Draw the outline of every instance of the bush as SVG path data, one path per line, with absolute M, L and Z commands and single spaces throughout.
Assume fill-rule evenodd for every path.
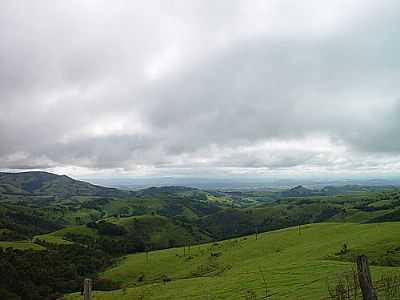
M 119 289 L 121 288 L 121 285 L 118 283 L 114 281 L 107 279 L 101 278 L 99 278 L 95 280 L 93 288 L 94 290 L 103 291 L 109 291 Z
M 104 221 L 100 221 L 100 222 L 95 225 L 97 225 L 96 227 L 99 234 L 103 235 L 118 236 L 126 234 L 126 231 L 124 227 L 111 223 Z

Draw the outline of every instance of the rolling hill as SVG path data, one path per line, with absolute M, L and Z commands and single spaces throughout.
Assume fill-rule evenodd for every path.
M 68 226 L 62 229 L 46 234 L 34 236 L 34 240 L 55 244 L 71 244 L 75 242 L 85 245 L 85 244 L 92 245 L 97 241 L 104 239 L 110 239 L 111 242 L 121 244 L 127 240 L 132 240 L 144 242 L 146 249 L 162 249 L 190 244 L 197 244 L 211 241 L 213 239 L 205 232 L 200 230 L 195 226 L 165 217 L 156 215 L 143 215 L 124 218 L 117 218 L 113 217 L 96 223 L 90 223 L 86 225 L 78 225 Z M 109 226 L 114 224 L 118 227 L 115 228 Z M 115 229 L 120 230 L 116 233 Z
M 137 191 L 123 191 L 101 187 L 66 177 L 43 172 L 26 172 L 18 174 L 0 173 L 0 248 L 11 248 L 0 252 L 0 266 L 4 272 L 12 266 L 15 270 L 12 281 L 0 281 L 0 292 L 10 292 L 30 300 L 54 299 L 55 295 L 77 291 L 84 276 L 96 278 L 96 288 L 102 290 L 118 289 L 112 292 L 97 293 L 95 299 L 180 299 L 181 292 L 189 299 L 205 298 L 218 299 L 259 299 L 266 283 L 273 299 L 313 299 L 327 294 L 325 273 L 339 272 L 348 267 L 352 256 L 366 252 L 375 265 L 373 274 L 379 274 L 379 270 L 387 271 L 389 265 L 396 273 L 400 260 L 400 248 L 396 233 L 399 229 L 400 191 L 393 187 L 377 187 L 349 186 L 311 190 L 301 186 L 286 190 L 278 189 L 265 189 L 237 191 L 207 191 L 179 186 L 155 187 Z M 26 272 L 30 259 L 44 259 L 28 269 L 31 274 L 39 272 L 48 279 L 45 284 L 34 275 L 24 278 L 29 283 L 22 289 L 12 284 Z M 64 263 L 43 267 L 47 259 Z M 343 256 L 338 254 L 345 243 L 347 248 Z M 39 291 L 34 295 L 28 296 L 31 289 Z M 296 228 L 302 224 L 300 235 Z M 88 260 L 93 261 L 93 266 L 86 264 Z M 258 236 L 245 236 L 257 232 Z M 59 274 L 54 278 L 48 274 Z M 113 264 L 113 268 L 103 269 Z M 291 292 L 293 286 L 297 292 Z
M 0 173 L 0 188 L 3 193 L 8 194 L 21 194 L 48 195 L 65 197 L 77 195 L 82 196 L 104 196 L 122 193 L 116 189 L 98 186 L 85 182 L 73 179 L 65 175 L 58 175 L 46 172 L 32 171 L 33 172 L 9 173 Z
M 391 273 L 400 274 L 400 235 L 400 223 L 362 224 L 342 224 L 327 223 L 301 226 L 300 233 L 297 227 L 259 234 L 257 240 L 255 235 L 208 244 L 194 246 L 190 249 L 176 248 L 152 252 L 148 254 L 136 254 L 125 256 L 119 263 L 102 273 L 100 277 L 118 282 L 122 288 L 118 290 L 106 292 L 94 292 L 94 300 L 131 299 L 159 300 L 170 299 L 180 300 L 193 299 L 264 299 L 266 291 L 273 299 L 322 299 L 328 296 L 328 286 L 334 285 L 338 278 L 351 269 L 351 254 L 367 253 L 372 264 L 371 268 L 374 280 L 379 280 L 382 274 Z M 347 257 L 338 254 L 344 243 L 349 247 Z M 81 299 L 79 294 L 71 294 L 64 298 L 68 300 Z

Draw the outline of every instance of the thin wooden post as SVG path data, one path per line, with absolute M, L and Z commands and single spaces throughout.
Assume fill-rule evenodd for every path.
M 255 229 L 255 235 L 257 241 L 258 239 L 258 227 L 256 224 Z
M 92 292 L 92 280 L 87 278 L 85 279 L 84 280 L 84 290 L 83 292 L 84 300 L 92 300 L 91 294 Z
M 357 257 L 357 262 L 358 278 L 363 297 L 363 300 L 376 300 L 378 299 L 375 291 L 373 287 L 372 281 L 369 268 L 367 256 L 363 255 Z

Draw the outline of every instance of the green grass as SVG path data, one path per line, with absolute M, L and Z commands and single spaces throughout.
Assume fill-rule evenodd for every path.
M 35 250 L 44 250 L 45 248 L 39 245 L 35 244 L 30 241 L 0 241 L 0 248 L 4 248 L 5 249 L 10 248 L 22 250 L 26 250 L 30 249 Z
M 150 223 L 150 225 L 155 222 L 156 224 L 154 225 L 158 225 L 157 223 L 161 220 L 167 221 L 171 221 L 166 217 L 165 217 L 157 215 L 140 215 L 142 216 L 137 216 L 123 217 L 119 218 L 113 217 L 107 219 L 108 221 L 118 225 L 126 227 L 136 220 L 138 221 Z
M 369 205 L 370 207 L 374 207 L 378 208 L 393 204 L 393 200 L 382 200 L 374 202 Z
M 232 199 L 226 196 L 221 196 L 217 197 L 213 195 L 209 194 L 207 194 L 207 201 L 211 202 L 215 202 L 224 204 L 228 204 L 229 205 L 233 203 Z
M 49 243 L 58 244 L 71 244 L 73 243 L 64 239 L 65 234 L 70 233 L 83 235 L 90 236 L 97 236 L 97 233 L 95 229 L 89 228 L 84 225 L 80 225 L 82 226 L 69 226 L 57 231 L 50 233 L 42 235 L 35 236 L 35 239 L 39 239 L 45 241 Z
M 400 223 L 362 224 L 326 224 L 303 225 L 300 236 L 297 227 L 261 234 L 255 239 L 255 235 L 212 244 L 207 244 L 191 247 L 190 259 L 187 250 L 185 257 L 183 247 L 151 252 L 146 259 L 146 253 L 129 255 L 122 259 L 117 265 L 101 274 L 101 277 L 120 282 L 125 289 L 108 292 L 94 292 L 94 300 L 118 299 L 122 300 L 135 299 L 155 300 L 168 299 L 246 299 L 247 291 L 255 292 L 260 299 L 264 294 L 262 275 L 266 277 L 269 293 L 274 295 L 271 299 L 320 299 L 328 295 L 328 283 L 333 283 L 337 276 L 351 267 L 351 263 L 330 259 L 346 243 L 350 251 L 355 248 L 358 254 L 364 252 L 371 256 L 380 255 L 382 246 L 390 248 L 400 244 Z M 400 272 L 400 267 L 371 266 L 373 278 L 378 279 L 383 272 Z M 80 295 L 75 294 L 65 297 L 69 300 L 80 299 Z M 172 280 L 165 284 L 161 281 L 164 277 Z

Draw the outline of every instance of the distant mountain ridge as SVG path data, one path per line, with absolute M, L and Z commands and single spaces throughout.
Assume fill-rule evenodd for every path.
M 114 188 L 108 188 L 73 179 L 65 175 L 58 175 L 51 173 L 39 171 L 30 171 L 32 172 L 9 173 L 0 172 L 0 190 L 4 193 L 10 193 L 35 194 L 67 196 L 75 195 L 94 196 L 98 195 L 103 196 L 122 192 Z
M 158 195 L 164 193 L 170 194 L 181 193 L 189 192 L 200 191 L 199 189 L 189 187 L 181 186 L 162 186 L 160 187 L 151 187 L 143 189 L 136 191 L 137 196 L 138 195 Z
M 314 190 L 309 189 L 301 185 L 299 185 L 295 187 L 288 190 L 286 190 L 280 193 L 280 196 L 283 197 L 302 197 L 309 196 L 320 195 L 321 193 L 320 191 Z
M 158 195 L 163 193 L 172 194 L 181 194 L 193 192 L 201 192 L 202 190 L 197 188 L 185 186 L 171 185 L 152 187 L 141 189 L 134 192 L 120 189 L 113 187 L 106 187 L 74 179 L 66 175 L 59 175 L 42 171 L 29 171 L 25 172 L 14 173 L 0 172 L 0 193 L 9 194 L 34 195 L 75 196 L 73 195 L 90 196 L 98 196 L 125 195 L 129 193 L 140 195 Z M 344 193 L 349 193 L 357 191 L 374 191 L 378 192 L 392 189 L 396 187 L 391 185 L 379 186 L 355 185 L 333 186 L 326 186 L 320 189 L 311 189 L 299 184 L 298 186 L 275 193 L 279 198 L 292 197 L 301 197 L 321 195 L 332 195 Z

